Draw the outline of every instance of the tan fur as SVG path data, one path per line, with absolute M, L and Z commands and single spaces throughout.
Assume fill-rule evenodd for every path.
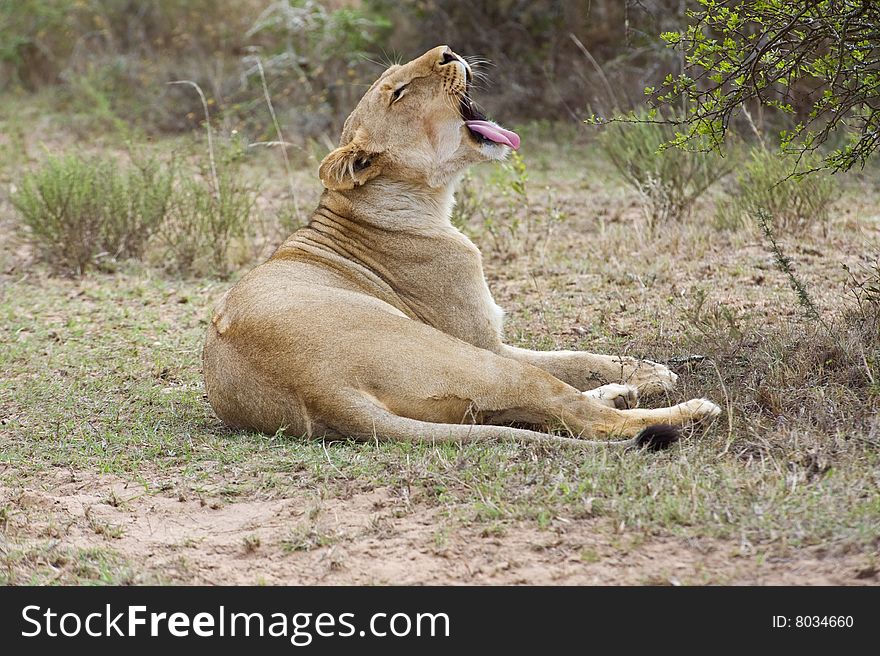
M 457 105 L 470 73 L 464 61 L 442 62 L 449 49 L 442 45 L 406 65 L 391 67 L 373 84 L 344 125 L 340 146 L 325 158 L 318 173 L 326 189 L 309 225 L 292 234 L 270 259 L 247 274 L 217 303 L 203 353 L 207 396 L 218 416 L 230 426 L 301 436 L 342 435 L 356 438 L 438 441 L 507 438 L 593 445 L 588 439 L 632 435 L 657 422 L 678 425 L 715 416 L 720 410 L 711 402 L 698 399 L 663 409 L 632 409 L 637 394 L 671 390 L 677 377 L 661 364 L 578 352 L 534 352 L 502 343 L 502 313 L 493 300 L 484 277 L 480 252 L 449 220 L 456 177 L 471 163 L 505 158 L 508 147 L 475 140 L 464 125 Z M 576 439 L 495 424 L 526 423 L 542 429 L 565 426 Z M 392 103 L 392 92 L 407 84 L 401 99 Z

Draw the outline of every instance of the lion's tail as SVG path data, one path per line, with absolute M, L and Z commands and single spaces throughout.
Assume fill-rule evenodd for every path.
M 664 424 L 648 426 L 633 438 L 624 440 L 591 440 L 566 437 L 530 430 L 503 426 L 470 424 L 451 424 L 427 422 L 399 416 L 375 404 L 369 402 L 351 408 L 354 412 L 349 417 L 348 425 L 339 425 L 335 427 L 342 434 L 365 441 L 401 441 L 413 443 L 471 443 L 485 441 L 509 441 L 548 444 L 556 444 L 586 449 L 601 447 L 644 449 L 655 451 L 667 448 L 679 439 L 680 432 L 677 427 Z

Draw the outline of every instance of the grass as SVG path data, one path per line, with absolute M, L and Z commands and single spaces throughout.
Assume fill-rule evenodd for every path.
M 293 497 L 345 498 L 384 487 L 400 495 L 400 514 L 439 512 L 446 522 L 431 534 L 439 550 L 465 528 L 502 541 L 523 524 L 548 532 L 561 521 L 584 522 L 635 545 L 646 536 L 721 540 L 744 552 L 786 554 L 810 547 L 829 553 L 876 553 L 880 528 L 877 365 L 877 335 L 839 322 L 848 276 L 841 263 L 856 271 L 863 255 L 880 244 L 876 228 L 859 212 L 829 220 L 829 238 L 778 236 L 835 333 L 830 335 L 803 316 L 783 274 L 775 269 L 762 244 L 743 232 L 716 231 L 707 221 L 669 224 L 660 239 L 648 235 L 634 197 L 608 184 L 589 150 L 550 144 L 534 155 L 524 148 L 525 162 L 550 160 L 529 169 L 529 189 L 555 188 L 553 197 L 535 190 L 523 210 L 540 219 L 557 210 L 569 217 L 536 248 L 493 249 L 494 239 L 478 215 L 460 218 L 486 254 L 487 273 L 498 302 L 508 310 L 507 341 L 532 348 L 576 348 L 649 357 L 676 365 L 682 388 L 671 401 L 706 395 L 726 407 L 723 419 L 664 454 L 594 452 L 505 444 L 436 447 L 296 440 L 228 430 L 214 417 L 205 399 L 200 372 L 200 350 L 211 307 L 232 282 L 213 279 L 177 279 L 135 263 L 122 264 L 114 273 L 91 272 L 77 281 L 52 277 L 43 265 L 28 263 L 7 268 L 0 287 L 0 470 L 6 490 L 44 486 L 58 470 L 118 475 L 149 496 L 184 489 L 218 498 L 220 503 Z M 122 528 L 97 519 L 91 529 L 102 546 L 97 553 L 82 551 L 56 540 L 19 541 L 9 528 L 0 574 L 6 582 L 121 583 L 161 580 L 113 551 Z M 297 520 L 279 545 L 250 532 L 235 544 L 235 552 L 256 555 L 278 548 L 287 555 L 345 545 L 346 532 Z M 482 201 L 508 203 L 484 191 L 496 172 L 478 168 L 471 184 L 483 187 Z M 394 532 L 393 521 L 376 520 L 370 531 L 381 536 Z M 587 545 L 577 557 L 587 565 L 601 559 L 596 548 Z M 273 193 L 287 194 L 282 180 Z
M 822 226 L 827 222 L 830 210 L 840 191 L 838 182 L 827 171 L 817 171 L 804 177 L 793 177 L 797 173 L 818 168 L 822 161 L 819 155 L 805 156 L 800 159 L 766 150 L 762 147 L 752 149 L 740 164 L 732 182 L 729 197 L 719 204 L 716 219 L 719 227 L 748 228 L 756 229 L 755 215 L 763 210 L 771 216 L 775 227 L 785 232 L 795 232 L 817 225 Z
M 154 583 L 158 581 L 152 577 L 144 577 L 139 574 L 135 565 L 122 559 L 110 549 L 91 548 L 68 548 L 61 545 L 57 539 L 20 549 L 7 550 L 0 557 L 0 584 L 5 585 L 129 585 L 137 583 Z
M 443 506 L 460 521 L 490 524 L 518 520 L 542 522 L 548 517 L 609 517 L 618 526 L 649 533 L 668 532 L 798 546 L 828 542 L 867 544 L 875 538 L 880 512 L 874 475 L 880 462 L 874 441 L 850 439 L 844 434 L 796 436 L 797 429 L 764 436 L 734 435 L 732 448 L 724 423 L 686 441 L 682 447 L 659 456 L 605 452 L 594 454 L 512 445 L 421 447 L 395 444 L 378 446 L 344 442 L 321 444 L 226 430 L 212 415 L 204 399 L 199 372 L 199 353 L 210 302 L 225 285 L 179 282 L 122 272 L 113 276 L 94 276 L 80 283 L 49 278 L 8 283 L 0 303 L 4 356 L 0 401 L 7 438 L 0 447 L 0 458 L 20 483 L 55 467 L 120 474 L 160 491 L 164 482 L 181 477 L 193 486 L 218 490 L 228 499 L 319 488 L 340 495 L 352 480 L 365 487 L 415 487 L 423 503 Z M 808 455 L 818 441 L 833 451 L 830 469 L 817 472 Z M 710 396 L 721 398 L 711 375 L 703 374 L 699 383 Z

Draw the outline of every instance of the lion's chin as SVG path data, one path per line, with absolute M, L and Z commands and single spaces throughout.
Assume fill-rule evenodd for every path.
M 478 154 L 479 160 L 486 161 L 498 161 L 506 159 L 514 149 L 503 143 L 496 142 L 486 139 L 474 134 L 466 128 L 468 134 L 467 138 L 471 147 Z

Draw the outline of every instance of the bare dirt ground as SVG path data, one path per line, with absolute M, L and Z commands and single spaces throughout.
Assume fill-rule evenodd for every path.
M 0 488 L 0 505 L 18 508 L 5 519 L 8 540 L 22 550 L 44 544 L 48 536 L 81 553 L 108 548 L 136 568 L 130 583 L 240 584 L 438 584 L 667 585 L 714 583 L 757 585 L 844 585 L 877 583 L 877 570 L 861 555 L 826 557 L 820 548 L 781 557 L 756 552 L 754 548 L 713 539 L 679 539 L 616 534 L 603 519 L 575 520 L 556 518 L 546 530 L 522 523 L 509 526 L 498 536 L 480 526 L 452 527 L 444 534 L 445 519 L 437 509 L 415 507 L 402 512 L 399 497 L 385 488 L 351 492 L 350 497 L 321 500 L 306 497 L 234 502 L 183 494 L 146 494 L 143 488 L 111 475 L 57 471 L 37 488 Z M 302 523 L 311 527 L 291 540 L 291 527 Z

